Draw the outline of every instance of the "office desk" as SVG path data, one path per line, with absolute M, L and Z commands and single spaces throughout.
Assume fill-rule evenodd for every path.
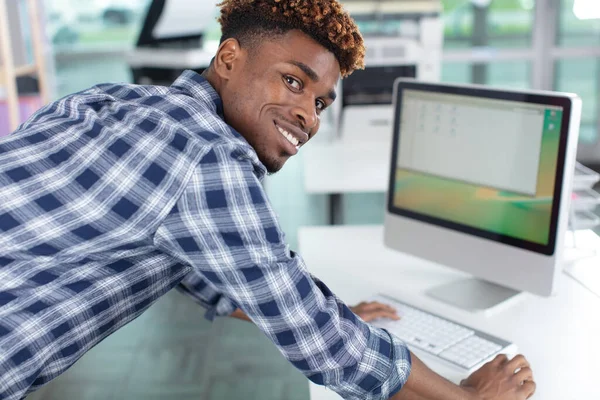
M 311 143 L 304 151 L 304 183 L 307 194 L 328 194 L 330 223 L 337 224 L 343 221 L 341 210 L 341 196 L 346 193 L 385 192 L 387 189 L 391 148 L 389 141 L 379 140 L 368 140 L 362 141 L 337 139 L 327 143 Z
M 133 76 L 133 80 L 136 84 L 171 85 L 173 81 L 177 79 L 182 72 L 189 69 L 201 74 L 210 64 L 210 62 L 215 53 L 206 48 L 184 49 L 162 48 L 146 48 L 140 47 L 131 51 L 126 54 L 126 60 L 131 70 Z
M 580 400 L 600 398 L 600 382 L 598 378 L 600 355 L 600 299 L 568 276 L 561 273 L 555 297 L 543 298 L 523 292 L 515 304 L 488 317 L 464 311 L 425 296 L 424 292 L 431 287 L 465 277 L 463 273 L 387 249 L 383 246 L 383 228 L 379 226 L 330 226 L 301 228 L 299 232 L 299 247 L 310 271 L 322 280 L 341 298 L 350 304 L 355 304 L 377 293 L 384 293 L 403 301 L 514 342 L 531 363 L 537 383 L 537 391 L 532 399 L 549 400 Z M 591 231 L 577 232 L 578 247 L 600 249 L 600 238 Z M 311 383 L 310 392 L 312 400 L 339 399 L 335 393 Z M 463 378 L 452 371 L 423 359 L 433 369 L 456 383 Z M 590 263 L 600 267 L 600 252 L 596 252 L 596 263 Z
M 216 53 L 205 49 L 180 49 L 158 48 L 138 48 L 131 51 L 126 54 L 126 60 L 130 67 L 135 68 L 151 67 L 155 68 L 176 69 L 192 69 L 205 68 L 209 65 L 211 60 Z

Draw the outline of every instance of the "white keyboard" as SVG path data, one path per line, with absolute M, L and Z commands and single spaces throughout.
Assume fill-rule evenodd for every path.
M 370 300 L 389 305 L 397 309 L 400 320 L 379 319 L 371 322 L 373 325 L 387 330 L 405 342 L 410 349 L 420 356 L 424 353 L 458 370 L 462 373 L 469 374 L 500 353 L 511 354 L 516 354 L 516 346 L 509 342 L 409 305 L 384 295 L 380 295 Z

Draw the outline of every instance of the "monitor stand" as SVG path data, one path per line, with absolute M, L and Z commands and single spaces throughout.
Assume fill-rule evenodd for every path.
M 514 290 L 497 284 L 474 278 L 469 278 L 434 287 L 427 291 L 427 295 L 451 305 L 472 312 L 481 312 L 488 314 L 510 305 L 519 297 L 520 292 Z

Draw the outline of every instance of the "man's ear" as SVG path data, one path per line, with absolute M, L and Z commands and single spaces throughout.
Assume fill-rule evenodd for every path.
M 242 62 L 243 54 L 241 47 L 238 40 L 234 38 L 230 38 L 222 42 L 218 50 L 213 63 L 213 67 L 214 71 L 221 79 L 228 80 L 231 76 L 238 64 Z

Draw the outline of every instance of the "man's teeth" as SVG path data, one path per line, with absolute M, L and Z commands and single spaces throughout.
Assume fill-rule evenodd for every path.
M 282 135 L 291 143 L 295 146 L 298 146 L 299 142 L 299 141 L 288 132 L 282 128 L 278 126 L 277 127 L 277 128 Z

